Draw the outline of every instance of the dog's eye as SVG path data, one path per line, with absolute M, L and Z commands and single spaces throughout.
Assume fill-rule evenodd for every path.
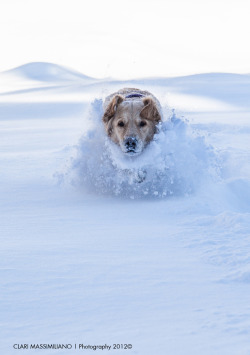
M 141 121 L 139 124 L 140 127 L 144 127 L 146 124 L 146 122 L 145 121 Z
M 123 121 L 119 121 L 118 124 L 119 127 L 124 127 L 124 122 Z

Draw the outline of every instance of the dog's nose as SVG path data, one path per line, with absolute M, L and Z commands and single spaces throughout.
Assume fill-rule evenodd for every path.
M 128 151 L 131 150 L 135 150 L 136 148 L 137 143 L 137 139 L 134 137 L 129 137 L 125 139 L 125 146 Z

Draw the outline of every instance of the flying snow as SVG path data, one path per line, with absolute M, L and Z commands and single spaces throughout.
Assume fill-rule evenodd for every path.
M 176 117 L 174 110 L 171 116 L 159 124 L 157 132 L 153 139 L 140 156 L 134 157 L 125 156 L 117 145 L 112 142 L 106 135 L 101 121 L 102 113 L 102 100 L 95 100 L 91 105 L 88 116 L 93 127 L 82 136 L 76 148 L 76 154 L 71 160 L 70 167 L 65 175 L 73 185 L 103 194 L 117 195 L 133 199 L 145 197 L 163 198 L 168 196 L 187 195 L 193 193 L 204 179 L 216 177 L 218 170 L 217 156 L 212 146 L 207 144 L 204 137 L 197 131 L 193 130 L 186 119 Z

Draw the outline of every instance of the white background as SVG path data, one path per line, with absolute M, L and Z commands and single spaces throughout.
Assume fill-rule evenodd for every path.
M 83 0 L 6 0 L 1 2 L 0 23 L 1 48 L 0 65 L 0 72 L 29 62 L 40 61 L 50 62 L 70 67 L 80 71 L 85 74 L 96 77 L 115 77 L 126 78 L 148 76 L 171 76 L 204 72 L 225 72 L 250 73 L 250 54 L 248 37 L 250 32 L 250 25 L 249 16 L 250 4 L 249 0 L 211 0 L 207 1 L 199 0 L 158 0 L 152 1 L 130 0 L 122 1 L 108 0 L 104 1 L 98 0 L 87 1 Z

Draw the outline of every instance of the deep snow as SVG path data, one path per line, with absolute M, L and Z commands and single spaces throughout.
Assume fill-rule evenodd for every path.
M 91 106 L 88 116 L 93 125 L 92 129 L 87 131 L 81 138 L 77 148 L 76 158 L 73 157 L 70 165 L 64 174 L 58 174 L 60 180 L 65 178 L 67 182 L 82 188 L 86 191 L 94 191 L 99 193 L 126 197 L 131 199 L 140 198 L 166 198 L 166 197 L 192 194 L 199 186 L 201 181 L 205 179 L 207 183 L 212 179 L 219 179 L 220 162 L 212 147 L 206 144 L 205 139 L 198 131 L 192 131 L 190 126 L 186 120 L 176 117 L 174 110 L 170 117 L 163 117 L 163 121 L 157 127 L 157 131 L 153 140 L 138 157 L 127 157 L 121 152 L 120 148 L 107 137 L 101 121 L 103 114 L 103 100 L 95 100 Z
M 56 71 L 55 79 L 39 77 L 40 82 L 25 74 L 32 72 L 28 65 L 20 82 L 20 67 L 15 82 L 15 73 L 0 75 L 3 80 L 0 97 L 1 227 L 1 253 L 0 264 L 1 286 L 1 354 L 16 354 L 12 344 L 37 343 L 81 343 L 93 345 L 120 343 L 134 344 L 132 350 L 119 350 L 120 354 L 160 355 L 173 354 L 250 354 L 250 255 L 249 251 L 250 213 L 250 162 L 249 151 L 250 113 L 249 102 L 250 78 L 246 75 L 214 74 L 166 79 L 157 78 L 126 82 L 112 80 L 81 83 L 72 76 L 68 83 L 60 79 L 67 77 L 66 69 Z M 105 140 L 101 124 L 101 100 L 108 94 L 124 86 L 145 88 L 158 96 L 163 106 L 165 121 L 154 141 L 137 163 L 124 161 L 115 147 Z M 84 350 L 42 350 L 44 354 L 79 353 Z M 138 185 L 138 167 L 146 174 L 146 181 Z M 50 73 L 54 67 L 46 63 L 43 70 Z M 176 116 L 170 119 L 173 108 Z M 40 63 L 41 74 L 44 66 Z

